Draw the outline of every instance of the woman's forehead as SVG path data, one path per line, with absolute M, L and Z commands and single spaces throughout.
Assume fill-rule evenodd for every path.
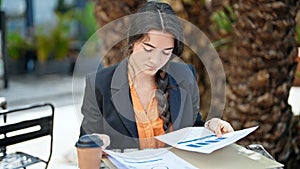
M 174 36 L 170 33 L 164 31 L 156 30 L 150 30 L 146 35 L 146 37 L 141 41 L 143 42 L 147 42 L 154 46 L 167 47 L 172 47 L 174 44 Z
M 174 39 L 174 36 L 170 33 L 166 31 L 162 30 L 158 30 L 152 29 L 146 33 L 151 36 L 163 37 L 170 38 Z

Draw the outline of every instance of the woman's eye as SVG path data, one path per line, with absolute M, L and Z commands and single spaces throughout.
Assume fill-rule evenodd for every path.
M 167 56 L 170 55 L 171 52 L 169 51 L 162 51 L 163 54 Z
M 150 52 L 154 49 L 149 48 L 145 48 L 144 46 L 144 50 L 147 52 Z

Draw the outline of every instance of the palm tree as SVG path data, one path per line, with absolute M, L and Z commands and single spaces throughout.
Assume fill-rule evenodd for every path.
M 260 143 L 279 161 L 285 163 L 286 167 L 297 168 L 295 165 L 299 165 L 299 157 L 298 148 L 300 143 L 299 136 L 299 117 L 294 117 L 288 102 L 289 91 L 291 87 L 296 65 L 294 61 L 297 54 L 297 48 L 295 40 L 295 18 L 300 2 L 297 0 L 284 1 L 278 0 L 274 1 L 256 0 L 250 0 L 246 1 L 238 1 L 234 2 L 235 12 L 237 20 L 234 26 L 233 37 L 233 50 L 231 56 L 226 56 L 225 68 L 227 75 L 227 103 L 224 114 L 224 118 L 232 123 L 234 129 L 240 129 L 252 126 L 259 125 L 259 129 L 253 134 L 242 140 L 240 143 L 246 145 L 253 143 Z M 294 165 L 289 162 L 297 155 Z

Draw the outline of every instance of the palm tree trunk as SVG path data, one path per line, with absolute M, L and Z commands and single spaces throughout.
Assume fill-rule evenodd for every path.
M 210 28 L 211 21 L 209 16 L 212 14 L 214 6 L 207 6 L 204 1 L 192 0 L 187 1 L 185 0 L 162 0 L 165 2 L 169 3 L 173 8 L 177 16 L 190 22 L 198 27 L 201 31 L 207 35 L 210 40 L 213 34 Z M 212 114 L 208 115 L 211 103 L 211 85 L 209 77 L 207 72 L 202 62 L 198 56 L 191 50 L 190 50 L 189 46 L 186 46 L 181 58 L 184 62 L 193 64 L 197 72 L 197 76 L 199 91 L 201 97 L 200 102 L 200 111 L 203 118 L 204 119 L 212 117 L 213 116 L 217 117 L 221 117 L 221 114 Z M 187 30 L 185 30 L 186 37 L 190 37 L 194 32 Z M 199 40 L 197 46 L 202 46 L 199 44 L 204 43 Z
M 240 143 L 246 145 L 254 143 L 260 143 L 279 161 L 287 164 L 287 160 L 294 154 L 299 145 L 299 140 L 295 140 L 295 136 L 299 138 L 299 126 L 296 128 L 291 108 L 288 102 L 289 91 L 291 87 L 296 66 L 294 61 L 297 56 L 297 48 L 295 40 L 295 19 L 297 10 L 299 7 L 299 0 L 293 0 L 288 1 L 282 0 L 238 0 L 235 5 L 235 9 L 237 21 L 234 27 L 234 41 L 233 54 L 226 59 L 225 66 L 227 77 L 227 103 L 224 115 L 226 120 L 230 121 L 235 129 L 240 129 L 252 126 L 259 125 L 259 129 L 253 134 L 242 140 Z

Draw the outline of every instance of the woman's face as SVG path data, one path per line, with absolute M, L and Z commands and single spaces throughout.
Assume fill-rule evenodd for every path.
M 133 47 L 133 51 L 129 59 L 129 63 L 133 68 L 136 74 L 143 73 L 153 75 L 167 63 L 171 56 L 173 48 L 174 48 L 174 39 L 173 35 L 169 33 L 156 30 L 150 30 L 145 38 L 144 38 L 140 41 L 136 42 Z

